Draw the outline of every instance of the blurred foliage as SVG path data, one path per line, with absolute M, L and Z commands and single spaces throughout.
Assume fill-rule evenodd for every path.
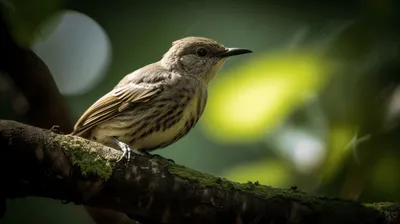
M 328 131 L 329 135 L 329 139 L 327 141 L 327 148 L 329 148 L 328 153 L 326 156 L 324 163 L 319 170 L 319 178 L 322 183 L 327 184 L 326 182 L 332 181 L 332 177 L 336 175 L 341 170 L 345 163 L 348 157 L 355 153 L 354 148 L 351 143 L 357 138 L 355 128 L 347 124 L 337 124 L 330 128 L 332 129 Z
M 273 186 L 276 187 L 282 187 L 284 188 L 291 185 L 292 181 L 290 177 L 291 175 L 291 170 L 288 164 L 283 163 L 279 160 L 274 161 L 274 160 L 269 159 L 267 160 L 262 160 L 257 162 L 253 162 L 246 164 L 242 164 L 237 166 L 222 174 L 226 178 L 235 181 L 243 183 L 247 183 L 248 181 L 259 182 L 260 184 Z
M 318 53 L 304 50 L 296 50 L 298 51 L 278 52 L 274 52 L 264 55 L 260 53 L 248 59 L 247 63 L 226 71 L 230 74 L 215 81 L 210 90 L 210 97 L 203 121 L 205 132 L 209 136 L 218 140 L 234 142 L 241 141 L 254 141 L 260 139 L 267 132 L 274 127 L 293 110 L 300 106 L 312 96 L 318 92 L 329 79 L 333 68 L 328 62 L 323 60 Z
M 49 16 L 54 13 L 61 8 L 61 0 L 1 0 L 0 5 L 3 14 L 9 22 L 11 29 L 12 34 L 16 42 L 22 46 L 27 47 L 31 47 L 38 37 L 37 29 L 44 20 Z M 56 20 L 52 23 L 56 24 Z M 44 35 L 43 33 L 39 35 Z
M 373 188 L 378 189 L 384 192 L 390 193 L 392 194 L 397 191 L 397 190 L 400 185 L 400 180 L 399 178 L 395 178 L 396 174 L 391 175 L 387 175 L 393 173 L 393 170 L 399 170 L 400 168 L 400 162 L 398 157 L 399 156 L 395 154 L 393 155 L 387 155 L 381 158 L 376 165 L 375 168 L 372 173 L 371 178 L 372 179 L 371 183 Z
M 352 22 L 343 28 L 339 34 L 329 43 L 326 50 L 331 57 L 338 59 L 342 61 L 346 61 L 359 60 L 364 58 L 372 49 L 373 40 L 372 37 L 373 32 L 367 24 L 357 21 L 356 22 Z

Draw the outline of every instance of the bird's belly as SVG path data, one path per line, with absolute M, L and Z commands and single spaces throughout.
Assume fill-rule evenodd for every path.
M 174 140 L 185 128 L 185 123 L 186 123 L 184 119 L 181 119 L 178 123 L 174 125 L 170 128 L 164 131 L 153 132 L 153 133 L 149 135 L 132 142 L 131 147 L 137 149 L 147 150 L 164 147 L 174 142 L 179 139 Z
M 180 120 L 169 128 L 165 130 L 162 129 L 154 132 L 142 138 L 139 138 L 132 142 L 131 141 L 130 147 L 141 150 L 153 150 L 153 149 L 165 147 L 175 142 L 188 133 L 190 129 L 194 126 L 198 119 L 196 114 L 197 110 L 197 98 L 191 100 L 183 112 Z
M 91 139 L 113 148 L 119 148 L 112 139 L 111 136 L 115 136 L 121 141 L 127 144 L 132 148 L 139 150 L 151 150 L 164 147 L 173 143 L 188 133 L 190 129 L 194 126 L 197 120 L 194 112 L 188 107 L 182 114 L 182 118 L 176 123 L 169 128 L 164 130 L 160 129 L 142 137 L 138 137 L 137 133 L 134 131 L 127 134 L 127 130 L 116 130 L 108 128 L 98 128 L 93 131 Z M 135 135 L 134 139 L 131 138 Z

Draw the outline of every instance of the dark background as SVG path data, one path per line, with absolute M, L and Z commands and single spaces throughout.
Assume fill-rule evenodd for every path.
M 205 172 L 239 182 L 258 181 L 262 184 L 284 188 L 297 186 L 300 190 L 314 194 L 332 196 L 368 202 L 379 201 L 398 201 L 400 184 L 399 130 L 400 92 L 398 88 L 400 67 L 399 54 L 400 11 L 396 0 L 336 1 L 270 1 L 237 1 L 230 0 L 176 1 L 36 0 L 0 0 L 0 6 L 12 39 L 22 49 L 31 49 L 48 67 L 63 98 L 52 98 L 44 103 L 43 98 L 31 95 L 43 91 L 49 96 L 47 82 L 40 79 L 36 86 L 29 80 L 37 80 L 36 75 L 25 62 L 2 51 L 2 69 L 0 73 L 0 118 L 17 120 L 50 129 L 49 124 L 59 124 L 65 132 L 70 131 L 73 124 L 90 105 L 116 85 L 122 77 L 140 67 L 160 59 L 174 40 L 189 36 L 202 36 L 214 39 L 228 47 L 241 47 L 253 50 L 253 54 L 230 59 L 210 85 L 209 100 L 204 116 L 190 134 L 175 144 L 157 152 L 177 163 Z M 65 205 L 58 201 L 40 198 L 8 200 L 6 213 L 0 223 L 92 223 L 81 206 Z M 46 116 L 46 111 L 62 108 L 55 118 Z M 8 69 L 11 63 L 27 70 L 19 73 Z M 8 43 L 3 37 L 1 44 L 6 48 Z M 37 116 L 30 116 L 33 110 L 37 110 Z

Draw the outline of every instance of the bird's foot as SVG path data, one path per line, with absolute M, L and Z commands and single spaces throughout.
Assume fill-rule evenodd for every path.
M 118 162 L 124 158 L 125 157 L 127 158 L 127 162 L 129 162 L 131 157 L 131 154 L 132 152 L 136 154 L 142 155 L 144 154 L 135 149 L 133 149 L 127 145 L 127 144 L 120 141 L 117 137 L 113 136 L 112 137 L 112 138 L 116 144 L 120 147 L 123 152 L 122 156 L 116 161 Z
M 132 149 L 129 145 L 125 143 L 120 141 L 117 137 L 113 136 L 112 137 L 113 141 L 120 147 L 123 152 L 122 156 L 117 160 L 117 162 L 121 161 L 124 157 L 126 157 L 128 163 L 130 160 L 132 151 L 135 154 L 141 155 L 145 155 L 151 158 L 158 158 L 165 159 L 173 163 L 175 163 L 172 159 L 168 159 L 161 156 L 157 154 L 152 154 L 147 151 L 144 151 L 142 152 L 135 149 Z

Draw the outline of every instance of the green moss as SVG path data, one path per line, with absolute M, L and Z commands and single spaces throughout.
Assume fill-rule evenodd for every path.
M 365 204 L 363 205 L 369 208 L 372 208 L 378 211 L 384 216 L 386 220 L 390 223 L 394 222 L 399 219 L 400 215 L 400 204 L 396 203 L 386 202 L 381 202 L 377 203 Z
M 108 180 L 112 174 L 115 162 L 115 161 L 110 159 L 106 159 L 100 156 L 96 152 L 92 152 L 87 150 L 89 142 L 82 140 L 76 140 L 71 138 L 70 140 L 60 139 L 60 143 L 69 155 L 71 160 L 72 164 L 80 169 L 83 176 L 93 175 L 97 176 L 103 180 Z
M 393 205 L 393 203 L 387 202 L 379 202 L 379 203 L 363 204 L 367 207 L 370 207 L 380 210 L 388 208 L 388 207 Z
M 385 213 L 389 213 L 393 214 L 394 213 L 398 214 L 400 209 L 400 204 L 388 202 L 377 202 L 379 203 L 374 203 L 364 204 L 364 206 L 371 208 L 373 208 L 381 212 Z
M 198 171 L 179 165 L 172 164 L 167 166 L 170 173 L 179 177 L 182 178 L 197 182 L 203 187 L 207 187 L 216 189 L 238 191 L 253 194 L 261 198 L 266 198 L 274 196 L 276 197 L 293 198 L 298 198 L 304 195 L 303 193 L 296 191 L 277 189 L 267 186 L 260 185 L 258 182 L 254 183 L 250 182 L 241 184 L 236 182 L 230 181 L 225 179 L 202 173 Z
M 168 171 L 172 174 L 182 178 L 187 179 L 194 181 L 196 181 L 202 186 L 217 187 L 220 183 L 221 179 L 216 178 L 213 176 L 208 174 L 204 174 L 195 170 L 183 166 L 177 165 L 172 165 L 172 164 L 168 166 Z

